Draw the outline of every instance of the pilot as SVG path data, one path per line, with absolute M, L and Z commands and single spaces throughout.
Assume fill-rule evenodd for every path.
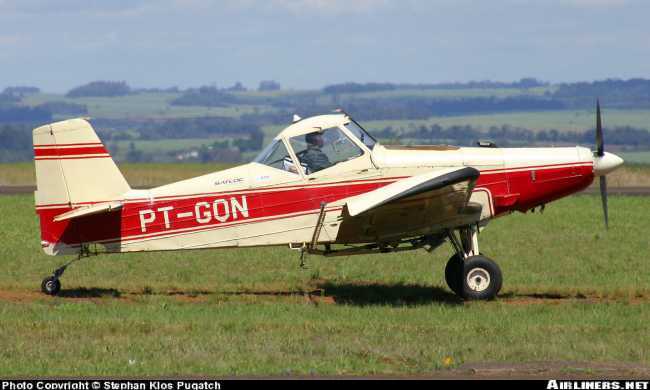
M 332 165 L 328 157 L 321 149 L 324 145 L 324 141 L 321 133 L 317 132 L 306 134 L 305 139 L 307 144 L 307 148 L 300 157 L 301 162 L 307 165 L 310 173 L 316 172 L 329 167 Z

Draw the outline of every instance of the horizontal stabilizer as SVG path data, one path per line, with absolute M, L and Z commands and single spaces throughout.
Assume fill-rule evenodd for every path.
M 81 207 L 59 215 L 55 216 L 54 219 L 55 222 L 92 215 L 111 212 L 120 210 L 124 204 L 118 201 L 113 202 L 105 203 L 89 206 Z

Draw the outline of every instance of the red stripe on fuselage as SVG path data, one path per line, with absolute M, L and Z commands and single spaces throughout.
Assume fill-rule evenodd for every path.
M 358 180 L 345 182 L 292 186 L 244 191 L 177 196 L 132 202 L 128 201 L 120 211 L 57 222 L 53 222 L 53 217 L 72 209 L 66 205 L 61 207 L 37 209 L 41 222 L 42 240 L 50 242 L 61 242 L 71 245 L 90 242 L 139 239 L 146 236 L 159 237 L 193 231 L 209 230 L 235 223 L 250 223 L 267 219 L 288 218 L 300 213 L 310 213 L 319 208 L 321 202 L 328 203 L 377 189 L 395 181 L 399 178 L 373 178 L 374 182 Z M 478 179 L 476 186 L 490 191 L 496 216 L 514 210 L 525 210 L 581 190 L 588 186 L 593 180 L 593 166 L 584 162 L 572 164 L 562 164 L 562 167 L 540 166 L 535 169 L 483 173 Z M 203 225 L 196 220 L 197 203 L 204 202 L 211 206 L 202 206 L 199 212 L 208 210 L 213 214 L 212 206 L 216 200 L 222 199 L 229 205 L 232 197 L 240 203 L 245 195 L 249 217 L 243 217 L 242 213 L 223 222 L 212 219 Z M 144 210 L 152 210 L 157 218 L 146 225 L 146 232 L 142 232 L 140 214 Z M 158 212 L 158 208 L 172 207 L 168 215 L 170 220 L 167 228 L 162 210 Z M 192 212 L 192 217 L 176 218 L 176 214 Z M 517 197 L 512 204 L 512 197 Z
M 293 214 L 317 210 L 322 202 L 331 203 L 337 200 L 367 192 L 387 184 L 383 183 L 365 183 L 313 188 L 302 188 L 252 193 L 215 195 L 181 199 L 157 200 L 152 203 L 125 203 L 123 208 L 119 211 L 103 214 L 92 215 L 82 218 L 53 222 L 53 217 L 72 209 L 68 207 L 41 209 L 37 211 L 41 221 L 42 240 L 50 242 L 62 242 L 67 244 L 128 239 L 135 236 L 165 234 L 172 234 L 176 231 L 198 228 L 214 228 L 219 225 L 237 222 L 254 222 L 254 220 L 272 217 L 289 217 Z M 217 200 L 227 202 L 229 209 L 229 217 L 223 222 L 216 219 L 214 205 Z M 147 217 L 151 216 L 150 211 L 155 214 L 155 220 L 145 224 L 146 231 L 142 231 L 140 211 L 145 211 Z M 248 217 L 240 210 L 236 216 L 231 198 L 244 205 L 244 196 Z M 225 213 L 222 202 L 216 207 L 222 218 Z M 205 218 L 208 211 L 212 215 L 208 222 L 202 223 L 198 220 Z M 169 226 L 165 220 L 164 212 L 158 209 L 173 208 L 167 211 Z M 192 212 L 191 217 L 178 218 L 177 214 Z M 203 206 L 197 207 L 200 202 Z
M 223 191 L 161 196 L 153 197 L 153 201 L 169 200 L 174 199 L 191 198 L 214 195 L 247 194 L 262 191 L 274 191 L 282 189 L 293 189 L 328 186 L 333 186 L 345 184 L 383 181 L 385 185 L 410 176 L 395 176 L 393 177 L 376 177 L 368 179 L 364 179 L 323 183 L 305 183 L 301 182 L 294 185 L 260 188 L 249 190 Z M 565 167 L 570 166 L 585 166 L 592 167 L 593 163 L 589 162 L 576 162 L 570 163 L 517 167 L 481 170 L 481 175 L 477 181 L 483 185 L 487 182 L 503 182 L 505 173 L 513 172 L 518 170 L 527 169 L 546 169 L 561 166 Z M 117 199 L 107 199 L 88 202 L 77 202 L 70 205 L 69 203 L 47 204 L 36 205 L 37 210 L 40 208 L 49 208 L 59 206 L 77 206 L 90 205 L 114 201 Z M 124 201 L 127 203 L 133 203 L 150 202 L 151 198 L 132 198 Z

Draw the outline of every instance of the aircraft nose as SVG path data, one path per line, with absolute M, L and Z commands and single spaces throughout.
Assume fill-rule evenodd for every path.
M 623 159 L 613 153 L 605 152 L 603 156 L 600 157 L 596 156 L 594 158 L 594 172 L 596 176 L 602 176 L 607 174 L 617 169 L 624 163 Z

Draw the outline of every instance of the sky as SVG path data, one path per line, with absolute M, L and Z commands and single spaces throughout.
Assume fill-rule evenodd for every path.
M 552 82 L 585 81 L 610 78 L 650 77 L 650 1 L 642 0 L 243 0 L 0 0 L 0 89 L 12 85 L 34 85 L 51 92 L 62 92 L 93 80 L 123 80 L 133 87 L 187 87 L 204 85 L 229 86 L 240 80 L 248 88 L 256 88 L 260 80 L 277 80 L 284 88 L 309 89 L 340 82 L 372 82 L 428 83 L 479 80 L 511 81 L 530 76 Z

